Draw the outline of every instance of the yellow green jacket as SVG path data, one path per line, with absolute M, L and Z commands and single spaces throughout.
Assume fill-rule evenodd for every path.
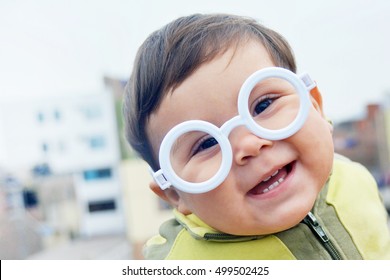
M 390 237 L 386 211 L 379 195 L 376 183 L 367 170 L 360 164 L 336 157 L 334 162 L 332 174 L 319 195 L 312 210 L 300 224 L 288 230 L 270 235 L 254 236 L 235 236 L 216 231 L 207 225 L 193 214 L 186 216 L 174 211 L 175 218 L 164 223 L 160 228 L 160 234 L 148 241 L 144 249 L 145 259 L 253 259 L 266 259 L 270 260 L 279 259 L 316 259 L 320 260 L 329 259 L 390 259 Z

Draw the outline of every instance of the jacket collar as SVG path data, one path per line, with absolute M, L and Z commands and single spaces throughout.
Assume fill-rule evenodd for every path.
M 200 240 L 214 241 L 221 242 L 230 241 L 228 242 L 237 241 L 241 241 L 258 239 L 264 236 L 245 236 L 233 235 L 221 232 L 209 226 L 205 223 L 198 217 L 194 214 L 185 215 L 174 209 L 173 213 L 176 219 L 190 234 L 194 238 Z

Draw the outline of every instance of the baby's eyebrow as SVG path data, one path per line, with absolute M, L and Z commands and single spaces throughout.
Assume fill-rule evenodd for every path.
M 193 136 L 194 132 L 188 132 L 184 134 L 180 136 L 179 136 L 173 144 L 171 148 L 171 153 L 175 153 L 178 152 L 178 151 L 182 145 L 182 143 L 184 143 L 191 140 L 190 138 L 191 138 L 195 137 Z
M 197 140 L 207 134 L 207 133 L 200 131 L 199 131 L 193 130 L 195 131 L 190 131 L 185 133 L 177 138 L 175 142 L 172 145 L 171 150 L 171 154 L 174 153 L 178 152 L 183 148 L 187 149 L 188 148 L 188 144 L 186 146 L 185 143 L 191 143 L 190 144 L 190 148 L 188 149 L 192 149 Z
M 179 136 L 177 140 L 176 138 L 176 140 L 173 144 L 171 148 L 171 154 L 174 153 L 176 153 L 178 150 L 180 146 L 180 142 L 183 142 L 181 141 L 183 140 L 179 139 L 185 136 L 180 136 L 180 137 Z
M 275 91 L 284 90 L 288 87 L 289 88 L 294 88 L 292 84 L 291 84 L 287 81 L 281 78 L 270 78 L 260 81 L 252 88 L 251 92 L 258 90 L 267 91 L 271 90 Z
M 251 94 L 256 93 L 256 92 L 263 93 L 268 90 L 269 90 L 274 87 L 274 86 L 271 81 L 267 79 L 268 80 L 264 80 L 257 82 L 251 90 Z

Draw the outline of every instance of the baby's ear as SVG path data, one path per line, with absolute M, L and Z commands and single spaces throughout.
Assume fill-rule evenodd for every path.
M 310 90 L 311 100 L 313 105 L 318 112 L 325 118 L 325 115 L 323 109 L 323 105 L 322 96 L 317 86 Z
M 161 189 L 158 184 L 154 181 L 152 181 L 149 186 L 152 191 L 162 199 L 169 203 L 171 205 L 175 208 L 181 213 L 185 215 L 191 214 L 191 212 L 187 206 L 185 202 L 180 196 L 176 189 L 175 189 L 171 187 L 164 190 Z
M 149 185 L 150 189 L 158 196 L 165 201 L 174 207 L 177 208 L 179 201 L 179 196 L 176 190 L 172 188 L 169 188 L 163 191 L 155 181 L 151 181 Z

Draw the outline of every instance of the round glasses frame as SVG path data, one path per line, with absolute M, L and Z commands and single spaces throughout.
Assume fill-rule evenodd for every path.
M 225 122 L 220 128 L 208 122 L 199 120 L 192 120 L 181 123 L 172 128 L 167 134 L 162 141 L 159 153 L 159 161 L 161 169 L 156 172 L 150 171 L 153 177 L 163 191 L 172 186 L 182 191 L 189 193 L 204 193 L 212 190 L 221 184 L 226 178 L 230 171 L 233 159 L 233 154 L 231 145 L 228 138 L 229 134 L 235 127 L 243 125 L 255 135 L 262 138 L 270 140 L 279 140 L 287 138 L 291 136 L 300 130 L 307 118 L 310 107 L 309 91 L 316 86 L 307 74 L 305 74 L 299 77 L 294 73 L 286 69 L 277 67 L 269 67 L 257 71 L 247 78 L 240 90 L 238 97 L 238 115 Z M 221 165 L 216 174 L 208 180 L 201 182 L 189 182 L 184 180 L 177 175 L 171 163 L 170 158 L 171 149 L 178 137 L 190 131 L 200 131 L 209 134 L 214 137 L 220 146 L 222 157 Z M 297 91 L 300 101 L 299 111 L 294 120 L 287 126 L 283 128 L 274 130 L 268 129 L 260 126 L 252 117 L 248 107 L 248 100 L 252 90 L 256 84 L 263 80 L 269 78 L 280 78 L 289 82 Z

